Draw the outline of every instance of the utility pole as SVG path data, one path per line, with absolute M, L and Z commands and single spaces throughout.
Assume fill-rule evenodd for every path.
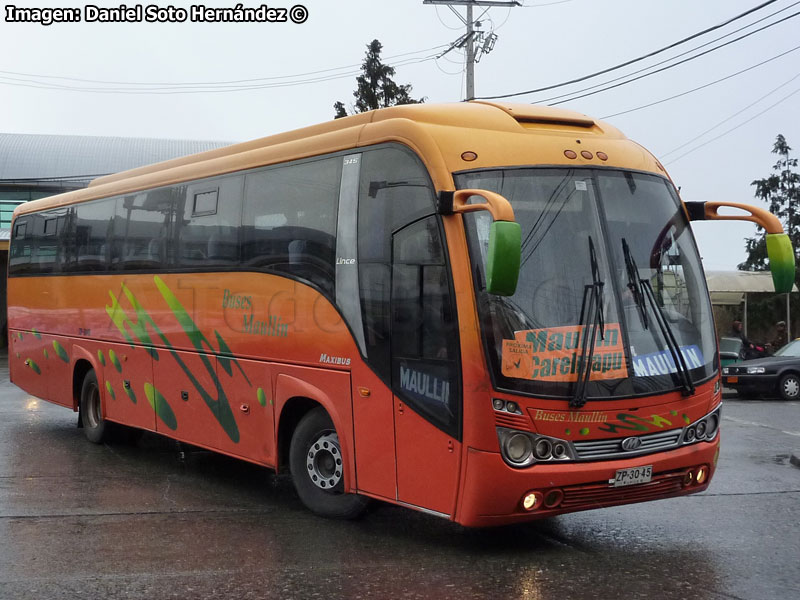
M 491 7 L 514 7 L 522 5 L 516 0 L 423 0 L 423 4 L 440 5 L 448 6 L 453 13 L 466 25 L 466 34 L 462 36 L 452 43 L 448 49 L 436 58 L 440 58 L 455 48 L 464 48 L 466 55 L 466 100 L 472 100 L 475 96 L 474 67 L 483 54 L 487 54 L 493 49 L 497 36 L 493 32 L 486 36 L 484 32 L 476 29 L 480 24 L 480 19 Z M 477 19 L 473 18 L 473 10 L 474 6 L 487 8 Z M 466 6 L 466 18 L 454 9 L 453 6 Z

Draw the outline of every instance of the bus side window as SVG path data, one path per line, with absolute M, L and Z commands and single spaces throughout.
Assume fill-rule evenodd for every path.
M 62 208 L 32 215 L 33 241 L 30 268 L 30 273 L 43 274 L 61 271 L 60 249 L 61 237 L 66 236 L 67 222 L 67 209 Z
M 243 176 L 230 176 L 222 179 L 208 180 L 187 187 L 178 210 L 178 241 L 177 262 L 180 267 L 191 268 L 203 268 L 207 266 L 239 266 L 239 225 L 241 220 Z
M 12 239 L 10 244 L 9 267 L 9 274 L 15 275 L 29 272 L 32 253 L 32 228 L 31 217 L 21 217 L 15 220 Z
M 341 171 L 341 158 L 332 158 L 261 170 L 247 175 L 245 183 L 245 203 L 243 214 L 242 262 L 244 266 L 283 273 L 314 283 L 329 295 L 334 296 L 337 210 Z
M 434 212 L 434 190 L 424 166 L 410 150 L 400 146 L 387 146 L 363 152 L 360 176 L 358 210 L 358 257 L 360 297 L 368 363 L 385 382 L 391 381 L 390 348 L 391 320 L 390 316 L 392 233 L 410 222 Z
M 117 266 L 122 270 L 156 270 L 170 266 L 173 262 L 171 256 L 172 224 L 178 201 L 185 193 L 186 185 L 182 185 L 166 188 L 160 188 L 117 198 L 114 228 L 114 242 L 112 250 L 112 267 Z
M 460 405 L 458 357 L 458 328 L 437 216 L 430 216 L 408 226 L 394 235 L 393 247 L 392 300 L 392 353 L 393 375 L 392 382 L 395 393 L 442 430 L 454 436 L 458 435 Z
M 108 269 L 110 262 L 110 250 L 108 242 L 113 227 L 116 198 L 108 198 L 88 203 L 80 204 L 75 207 L 75 233 L 76 261 L 71 263 L 70 270 L 78 272 L 102 272 Z

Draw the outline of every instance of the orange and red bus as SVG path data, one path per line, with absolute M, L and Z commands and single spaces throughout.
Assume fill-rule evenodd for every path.
M 704 274 L 689 222 L 698 219 L 745 218 L 766 226 L 776 287 L 791 285 L 794 257 L 778 220 L 768 213 L 747 206 L 742 216 L 720 215 L 724 203 L 683 203 L 659 161 L 612 126 L 577 113 L 528 105 L 472 102 L 388 108 L 96 179 L 88 188 L 27 203 L 15 210 L 9 261 L 8 301 L 10 378 L 28 393 L 79 412 L 79 423 L 91 442 L 105 442 L 121 425 L 146 430 L 274 469 L 289 469 L 300 498 L 313 512 L 351 518 L 372 498 L 414 508 L 472 527 L 511 523 L 573 511 L 683 495 L 707 489 L 718 459 L 721 398 L 718 351 Z

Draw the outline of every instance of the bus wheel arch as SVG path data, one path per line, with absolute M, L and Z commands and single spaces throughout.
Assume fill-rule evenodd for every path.
M 94 370 L 93 364 L 88 360 L 84 358 L 80 358 L 75 361 L 73 368 L 72 387 L 73 411 L 80 411 L 80 402 L 83 382 L 88 372 Z
M 368 506 L 368 498 L 357 494 L 347 493 L 345 486 L 345 473 L 347 466 L 343 456 L 336 427 L 324 406 L 318 405 L 303 414 L 293 431 L 289 446 L 289 465 L 295 489 L 304 505 L 316 514 L 325 517 L 351 519 L 360 516 Z
M 294 397 L 286 400 L 281 410 L 278 422 L 277 435 L 277 454 L 276 469 L 279 473 L 289 468 L 289 455 L 291 440 L 299 423 L 306 414 L 315 409 L 322 406 L 319 402 L 306 397 Z

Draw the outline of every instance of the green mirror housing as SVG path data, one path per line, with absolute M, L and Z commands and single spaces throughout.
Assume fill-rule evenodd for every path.
M 768 233 L 766 236 L 766 242 L 770 268 L 772 274 L 774 286 L 777 293 L 790 293 L 794 284 L 795 274 L 795 258 L 790 239 L 786 233 Z
M 490 230 L 486 270 L 486 281 L 487 291 L 492 294 L 504 296 L 512 296 L 515 292 L 519 276 L 521 257 L 521 228 L 518 223 L 511 221 L 493 221 Z

